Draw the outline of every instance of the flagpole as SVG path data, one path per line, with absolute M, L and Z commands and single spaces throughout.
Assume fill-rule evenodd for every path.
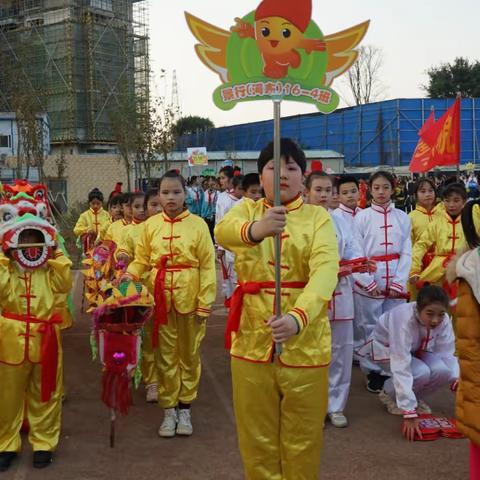
M 282 205 L 280 188 L 281 182 L 281 99 L 273 99 L 274 107 L 274 206 L 277 207 Z M 274 239 L 275 267 L 275 314 L 277 319 L 281 317 L 281 234 L 277 234 Z M 278 342 L 275 346 L 275 354 L 282 354 L 282 345 Z
M 457 166 L 457 182 L 461 181 L 460 180 L 460 173 L 461 153 L 461 92 L 457 92 L 457 100 L 459 100 L 459 119 L 458 123 L 459 133 L 458 138 L 459 136 L 458 154 L 459 156 Z

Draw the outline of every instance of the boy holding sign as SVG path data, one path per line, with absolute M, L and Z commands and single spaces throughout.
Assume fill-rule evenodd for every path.
M 336 237 L 331 217 L 325 210 L 304 203 L 301 195 L 303 175 L 306 169 L 305 154 L 292 140 L 281 139 L 281 207 L 272 207 L 274 198 L 274 175 L 273 144 L 269 145 L 260 153 L 258 168 L 266 199 L 262 202 L 243 202 L 225 216 L 215 229 L 217 242 L 224 248 L 234 253 L 239 285 L 233 294 L 226 335 L 226 344 L 231 353 L 234 404 L 240 448 L 247 478 L 264 479 L 317 479 L 322 444 L 323 426 L 328 400 L 328 365 L 330 361 L 331 339 L 327 308 L 337 282 L 339 260 Z M 282 234 L 281 270 L 282 308 L 280 319 L 274 314 L 275 273 L 273 236 Z M 275 343 L 282 343 L 282 353 L 275 354 Z

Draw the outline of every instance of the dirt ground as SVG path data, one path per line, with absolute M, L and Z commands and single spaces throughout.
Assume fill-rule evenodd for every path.
M 234 418 L 231 403 L 231 391 L 228 356 L 223 347 L 223 335 L 226 312 L 219 302 L 208 325 L 208 331 L 203 346 L 203 373 L 199 398 L 193 408 L 194 436 L 189 438 L 160 439 L 156 433 L 162 417 L 157 405 L 145 404 L 143 387 L 135 393 L 135 403 L 128 417 L 119 419 L 117 423 L 117 444 L 115 449 L 109 448 L 109 412 L 100 400 L 100 365 L 91 361 L 89 346 L 89 319 L 87 315 L 78 315 L 75 327 L 64 335 L 65 368 L 67 399 L 64 405 L 62 439 L 53 465 L 45 471 L 35 471 L 31 466 L 31 452 L 26 440 L 21 458 L 1 478 L 16 480 L 101 480 L 105 479 L 126 480 L 208 480 L 239 480 L 243 478 L 242 466 L 237 446 Z M 351 395 L 347 412 L 350 423 L 349 429 L 337 430 L 327 424 L 325 432 L 325 445 L 322 456 L 321 480 L 401 480 L 405 479 L 440 480 L 466 480 L 468 476 L 468 442 L 464 440 L 440 440 L 433 442 L 409 444 L 400 436 L 400 419 L 388 415 L 376 397 L 365 390 L 359 369 L 355 367 Z M 454 397 L 447 389 L 430 400 L 436 414 L 453 415 Z M 81 286 L 78 276 L 75 291 L 76 306 L 80 304 Z

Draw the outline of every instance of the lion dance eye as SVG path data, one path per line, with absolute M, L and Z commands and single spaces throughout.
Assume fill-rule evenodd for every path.
M 11 220 L 13 217 L 12 213 L 6 212 L 4 213 L 2 218 L 3 222 L 7 222 Z
M 291 35 L 291 31 L 288 29 L 283 29 L 282 32 L 282 36 L 285 38 L 289 38 Z
M 261 33 L 263 37 L 268 37 L 270 34 L 271 33 L 269 28 L 265 27 L 261 29 Z

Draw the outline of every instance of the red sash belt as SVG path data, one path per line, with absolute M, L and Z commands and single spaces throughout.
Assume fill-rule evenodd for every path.
M 158 271 L 155 280 L 154 290 L 155 308 L 155 312 L 153 324 L 152 343 L 153 348 L 158 347 L 158 337 L 160 325 L 168 325 L 168 316 L 165 292 L 165 280 L 167 272 L 176 272 L 196 267 L 189 265 L 180 264 L 169 266 L 166 265 L 171 256 L 169 255 L 163 255 L 157 267 Z
M 42 335 L 41 344 L 41 351 L 40 362 L 42 366 L 41 375 L 41 398 L 42 402 L 48 402 L 56 389 L 58 364 L 58 341 L 55 326 L 62 323 L 62 317 L 58 314 L 53 315 L 49 320 L 40 319 L 36 317 L 8 312 L 2 312 L 2 316 L 8 319 L 15 320 L 27 323 L 41 324 L 38 330 Z M 29 341 L 27 337 L 26 342 Z
M 393 254 L 381 256 L 377 256 L 371 257 L 371 260 L 378 262 L 390 262 L 395 260 L 399 260 L 401 258 L 400 254 L 396 253 L 398 254 Z
M 264 282 L 251 282 L 239 283 L 232 296 L 230 310 L 228 317 L 225 335 L 225 349 L 231 349 L 231 336 L 232 332 L 238 332 L 240 325 L 241 316 L 242 312 L 244 295 L 256 295 L 260 293 L 262 289 L 275 289 L 275 282 L 271 281 Z M 281 282 L 281 288 L 302 289 L 306 286 L 307 282 Z
M 442 264 L 443 268 L 446 268 L 452 259 L 456 254 L 456 252 L 451 252 L 447 254 L 434 254 L 434 256 L 439 257 L 445 258 L 445 259 Z

